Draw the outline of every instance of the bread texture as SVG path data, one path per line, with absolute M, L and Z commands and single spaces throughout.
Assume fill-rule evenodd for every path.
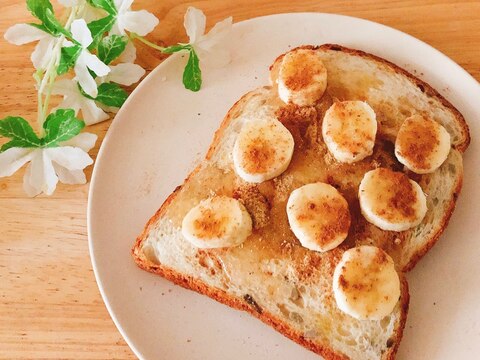
M 216 133 L 205 159 L 167 199 L 148 223 L 132 249 L 133 258 L 141 268 L 160 275 L 186 288 L 197 291 L 234 308 L 247 311 L 291 339 L 328 359 L 393 359 L 400 343 L 408 310 L 409 294 L 403 272 L 410 270 L 434 244 L 446 226 L 454 208 L 463 178 L 462 155 L 470 140 L 467 126 L 461 114 L 430 86 L 389 62 L 369 54 L 335 45 L 328 44 L 317 47 L 304 47 L 318 51 L 327 69 L 328 81 L 326 93 L 315 106 L 305 107 L 284 104 L 278 97 L 275 81 L 282 56 L 276 59 L 271 68 L 272 85 L 259 88 L 244 95 L 230 110 Z M 332 283 L 333 272 L 344 251 L 352 247 L 366 244 L 375 245 L 385 250 L 394 260 L 401 279 L 401 296 L 393 312 L 382 320 L 358 321 L 338 310 L 333 296 Z M 305 184 L 319 181 L 326 182 L 336 187 L 348 201 L 353 218 L 348 238 L 338 247 L 325 253 L 314 252 L 302 247 L 289 228 L 285 207 L 290 192 Z M 365 172 L 380 166 L 405 172 L 420 184 L 427 197 L 428 213 L 420 225 L 405 232 L 389 232 L 378 229 L 361 216 L 357 196 L 359 184 Z M 288 170 L 278 177 L 260 184 L 249 184 L 240 179 L 233 170 L 232 151 L 235 140 L 246 118 L 260 116 L 266 112 L 278 118 L 291 132 L 295 140 L 294 154 Z M 205 250 L 196 248 L 184 239 L 181 233 L 181 222 L 186 213 L 202 200 L 214 195 L 232 196 L 243 202 L 253 219 L 254 231 L 244 243 L 237 247 Z M 335 100 L 365 100 L 376 111 L 379 128 L 373 155 L 355 164 L 341 164 L 335 161 L 328 152 L 321 136 L 321 125 L 324 113 Z M 452 149 L 446 162 L 433 173 L 421 176 L 406 171 L 393 154 L 393 142 L 403 119 L 414 114 L 424 114 L 441 123 L 451 135 Z

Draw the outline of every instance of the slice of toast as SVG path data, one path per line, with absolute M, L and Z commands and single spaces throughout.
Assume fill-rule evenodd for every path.
M 293 340 L 329 359 L 393 359 L 401 338 L 407 314 L 409 297 L 406 281 L 401 273 L 401 297 L 393 312 L 382 320 L 359 321 L 338 310 L 333 296 L 332 285 L 333 271 L 345 250 L 357 245 L 371 244 L 382 248 L 392 256 L 399 272 L 409 270 L 434 243 L 444 229 L 453 210 L 462 180 L 462 153 L 469 144 L 468 129 L 460 113 L 428 85 L 387 61 L 362 52 L 334 45 L 324 45 L 319 47 L 309 47 L 319 52 L 328 72 L 328 86 L 325 94 L 315 107 L 301 107 L 286 105 L 279 100 L 275 86 L 262 87 L 245 95 L 231 108 L 216 134 L 205 159 L 169 197 L 148 223 L 132 249 L 133 258 L 141 268 L 158 274 L 184 287 L 200 292 L 232 307 L 249 312 Z M 382 231 L 367 222 L 360 214 L 357 195 L 359 183 L 365 172 L 379 166 L 403 170 L 393 154 L 392 142 L 403 119 L 414 113 L 426 113 L 440 123 L 451 133 L 452 149 L 446 162 L 434 173 L 426 175 L 407 174 L 420 183 L 427 196 L 428 213 L 421 224 L 410 230 L 399 233 Z M 302 247 L 289 228 L 285 208 L 290 191 L 304 184 L 318 181 L 327 182 L 338 188 L 348 201 L 352 217 L 352 224 L 348 238 L 336 249 L 324 253 L 314 252 Z M 294 156 L 287 171 L 275 179 L 259 184 L 248 184 L 235 175 L 231 156 L 233 145 L 245 119 L 263 112 L 272 113 L 289 129 L 295 140 Z M 253 218 L 254 232 L 240 247 L 203 250 L 194 247 L 181 235 L 181 222 L 186 213 L 202 200 L 215 194 L 232 196 L 242 201 Z M 366 100 L 378 114 L 379 130 L 373 155 L 353 165 L 336 163 L 328 152 L 321 136 L 321 124 L 325 110 L 336 100 Z M 271 78 L 275 80 L 280 57 L 271 66 Z

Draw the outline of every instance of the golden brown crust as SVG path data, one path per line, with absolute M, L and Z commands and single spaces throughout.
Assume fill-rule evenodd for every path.
M 292 328 L 273 315 L 264 311 L 253 301 L 246 297 L 243 299 L 231 296 L 223 290 L 212 287 L 200 280 L 178 272 L 164 266 L 153 264 L 143 259 L 139 253 L 140 250 L 136 245 L 132 250 L 135 261 L 139 267 L 145 270 L 159 275 L 187 289 L 193 290 L 201 294 L 207 295 L 215 300 L 233 308 L 247 312 L 256 317 L 279 332 L 297 343 L 329 360 L 347 360 L 350 358 L 326 346 L 314 342 Z M 401 274 L 401 293 L 400 300 L 402 309 L 401 313 L 401 317 L 397 327 L 393 332 L 393 336 L 391 339 L 391 345 L 383 355 L 383 360 L 393 360 L 398 349 L 403 333 L 408 311 L 409 303 L 409 298 L 408 285 L 405 277 Z
M 408 263 L 403 266 L 402 271 L 407 272 L 413 269 L 418 262 L 435 244 L 447 226 L 455 208 L 456 204 L 456 200 L 460 193 L 462 187 L 463 181 L 463 171 L 453 193 L 453 199 L 450 203 L 448 208 L 445 212 L 438 230 L 426 243 L 424 243 L 423 247 L 416 251 L 414 255 L 412 255 Z
M 436 99 L 451 111 L 454 115 L 458 123 L 462 130 L 463 140 L 461 143 L 455 146 L 457 150 L 463 153 L 468 147 L 471 141 L 468 124 L 466 122 L 462 114 L 447 100 L 437 91 L 427 83 L 419 79 L 402 68 L 389 61 L 372 54 L 359 50 L 347 48 L 336 44 L 325 44 L 314 48 L 327 49 L 336 51 L 340 51 L 362 57 L 370 60 L 374 60 L 379 63 L 383 64 L 388 68 L 395 72 L 400 74 L 408 79 L 420 89 L 424 93 L 431 97 Z
M 317 49 L 339 51 L 368 59 L 384 65 L 388 69 L 403 76 L 420 89 L 424 93 L 431 97 L 436 99 L 444 106 L 451 110 L 462 130 L 463 140 L 461 143 L 455 146 L 457 150 L 463 153 L 469 146 L 471 139 L 468 125 L 465 120 L 462 114 L 446 99 L 437 91 L 427 83 L 419 79 L 404 69 L 389 61 L 377 56 L 360 50 L 348 48 L 337 44 L 324 44 L 319 46 L 307 45 L 300 46 L 290 51 L 298 49 L 309 49 L 313 50 Z M 284 54 L 278 56 L 269 68 L 270 72 L 274 69 L 274 65 L 286 55 Z M 271 78 L 278 76 L 272 73 Z

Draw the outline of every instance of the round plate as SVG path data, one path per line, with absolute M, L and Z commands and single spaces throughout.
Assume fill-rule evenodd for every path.
M 336 43 L 370 52 L 389 60 L 415 74 L 436 88 L 461 111 L 469 123 L 472 135 L 480 134 L 480 86 L 469 74 L 451 60 L 428 45 L 404 33 L 366 20 L 330 14 L 310 13 L 298 13 L 261 17 L 235 24 L 232 41 L 234 51 L 232 63 L 223 68 L 204 69 L 204 86 L 198 94 L 185 90 L 181 82 L 181 74 L 186 60 L 179 55 L 173 56 L 156 68 L 137 88 L 117 115 L 103 142 L 91 180 L 88 211 L 88 227 L 90 252 L 97 281 L 105 303 L 116 325 L 137 356 L 146 359 L 318 359 L 318 357 L 247 314 L 231 309 L 208 298 L 176 286 L 160 277 L 138 269 L 129 254 L 132 245 L 148 220 L 167 197 L 202 157 L 225 114 L 235 101 L 248 91 L 268 83 L 268 67 L 278 55 L 298 45 L 309 44 Z M 480 270 L 480 259 L 478 221 L 480 214 L 480 161 L 478 144 L 474 141 L 464 157 L 465 174 L 463 191 L 450 225 L 439 242 L 408 276 L 411 296 L 410 311 L 398 359 L 449 359 L 474 358 L 478 356 L 480 325 L 480 283 L 476 277 Z

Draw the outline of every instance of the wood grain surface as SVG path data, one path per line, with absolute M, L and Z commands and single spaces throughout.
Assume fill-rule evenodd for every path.
M 101 299 L 94 277 L 88 251 L 86 216 L 88 185 L 78 186 L 59 185 L 53 197 L 41 196 L 34 199 L 27 198 L 22 189 L 23 169 L 13 176 L 0 180 L 0 359 L 129 359 L 135 357 L 115 327 Z M 243 0 L 238 1 L 208 0 L 193 2 L 174 0 L 137 0 L 133 7 L 148 9 L 160 19 L 160 24 L 150 36 L 151 40 L 168 44 L 186 40 L 182 24 L 186 8 L 191 5 L 202 9 L 207 15 L 207 27 L 231 14 L 236 22 L 253 17 L 275 13 L 313 11 L 344 14 L 372 20 L 404 31 L 430 44 L 447 55 L 480 80 L 480 1 L 439 0 L 433 1 L 404 0 L 388 1 L 366 0 L 361 1 L 331 0 L 267 0 L 263 1 Z M 18 47 L 7 43 L 3 38 L 3 33 L 12 24 L 31 21 L 23 0 L 1 0 L 0 21 L 0 118 L 10 115 L 22 116 L 31 121 L 36 119 L 36 94 L 32 77 L 33 69 L 29 58 L 34 45 Z M 139 44 L 138 62 L 150 71 L 162 60 L 162 56 Z M 94 157 L 111 121 L 89 127 L 89 131 L 100 135 L 93 153 Z M 86 171 L 89 179 L 92 171 L 91 167 Z

